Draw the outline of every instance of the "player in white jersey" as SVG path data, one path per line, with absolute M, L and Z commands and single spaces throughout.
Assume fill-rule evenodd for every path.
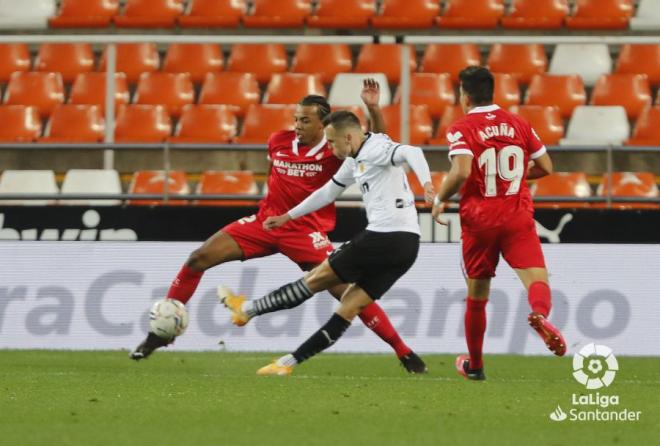
M 288 284 L 257 300 L 245 302 L 242 309 L 248 316 L 261 306 L 274 307 L 273 303 L 306 300 L 315 293 L 343 283 L 350 284 L 342 297 L 340 306 L 327 323 L 291 354 L 286 355 L 259 370 L 258 375 L 287 375 L 292 373 L 293 367 L 335 343 L 363 308 L 380 298 L 412 265 L 417 257 L 420 233 L 414 197 L 401 164 L 407 162 L 423 185 L 427 202 L 431 203 L 435 195 L 428 165 L 420 148 L 396 143 L 385 134 L 362 133 L 359 118 L 349 111 L 336 111 L 324 120 L 326 138 L 336 157 L 346 160 L 332 179 L 286 214 L 267 218 L 263 224 L 266 229 L 276 228 L 334 202 L 347 186 L 357 182 L 362 192 L 368 220 L 367 228 L 337 250 L 325 261 L 299 280 Z

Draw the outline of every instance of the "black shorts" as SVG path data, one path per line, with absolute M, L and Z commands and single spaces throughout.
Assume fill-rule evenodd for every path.
M 377 300 L 390 289 L 395 282 L 408 271 L 415 261 L 419 250 L 419 235 L 409 232 L 390 232 L 384 233 L 365 230 L 333 252 L 328 259 L 330 265 L 338 277 L 345 283 L 354 283 L 364 290 L 372 299 Z

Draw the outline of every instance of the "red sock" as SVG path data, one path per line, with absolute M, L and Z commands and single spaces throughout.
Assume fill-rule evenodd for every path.
M 189 301 L 196 289 L 202 277 L 203 272 L 194 271 L 186 265 L 184 264 L 169 288 L 167 295 L 167 298 L 171 299 L 175 299 L 185 304 Z
M 363 309 L 359 316 L 363 323 L 371 330 L 387 343 L 395 350 L 397 357 L 401 358 L 412 351 L 402 340 L 397 332 L 392 325 L 387 315 L 378 304 L 374 302 Z
M 484 336 L 486 328 L 486 313 L 485 308 L 488 300 L 477 300 L 467 297 L 467 306 L 465 316 L 465 330 L 466 340 L 470 357 L 469 369 L 479 369 L 483 367 L 482 353 Z
M 528 291 L 528 301 L 533 311 L 541 314 L 547 318 L 550 312 L 552 306 L 551 301 L 551 292 L 547 283 L 538 281 L 531 284 Z

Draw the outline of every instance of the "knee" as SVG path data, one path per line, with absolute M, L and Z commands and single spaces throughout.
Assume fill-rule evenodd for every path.
M 191 252 L 185 265 L 194 270 L 200 271 L 204 271 L 212 266 L 212 259 L 208 250 L 203 246 Z

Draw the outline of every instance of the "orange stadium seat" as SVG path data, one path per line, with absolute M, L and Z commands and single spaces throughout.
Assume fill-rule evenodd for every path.
M 364 28 L 368 27 L 370 19 L 376 15 L 376 0 L 319 0 L 315 14 L 307 18 L 307 23 L 309 27 L 322 28 Z
M 311 11 L 311 0 L 280 0 L 276 1 L 268 0 L 255 0 L 252 14 L 243 16 L 243 24 L 249 28 L 276 28 L 301 27 L 304 25 L 306 17 L 310 15 Z
M 167 182 L 168 195 L 173 196 L 190 194 L 190 189 L 185 172 L 176 170 L 172 170 L 166 178 L 165 171 L 140 171 L 134 172 L 128 191 L 129 194 L 159 194 L 161 195 L 165 193 L 165 183 Z M 189 203 L 185 200 L 169 200 L 166 202 L 159 200 L 128 200 L 126 204 L 135 205 L 185 205 Z
M 495 83 L 493 95 L 493 102 L 504 108 L 508 108 L 514 105 L 518 105 L 521 101 L 520 90 L 517 79 L 513 75 L 506 73 L 493 73 Z
M 415 173 L 412 170 L 407 173 L 407 179 L 414 196 L 417 197 L 424 197 L 424 191 L 423 187 L 420 183 Z M 442 183 L 446 179 L 447 173 L 445 172 L 431 172 L 431 182 L 433 185 L 436 192 L 438 192 Z M 431 205 L 426 204 L 424 200 L 417 200 L 417 206 L 429 208 Z
M 530 191 L 534 197 L 565 197 L 586 198 L 592 195 L 590 186 L 585 172 L 557 172 L 538 179 L 530 186 Z M 552 208 L 556 209 L 561 208 L 589 207 L 589 203 L 583 202 L 535 202 L 534 206 L 537 208 Z
M 563 119 L 569 119 L 573 111 L 577 106 L 586 104 L 586 92 L 581 78 L 577 75 L 538 75 L 533 77 L 528 88 L 525 101 L 525 105 L 554 105 L 559 107 Z
M 569 12 L 569 7 L 568 0 L 514 0 L 511 12 L 507 15 L 501 18 L 501 24 L 504 28 L 513 29 L 533 29 L 546 30 L 559 29 L 563 26 L 564 20 Z
M 623 73 L 646 74 L 650 83 L 654 86 L 660 85 L 660 45 L 654 44 L 633 45 L 627 44 L 621 46 L 620 52 L 616 64 L 615 73 Z
M 331 84 L 336 74 L 351 71 L 352 65 L 352 58 L 350 48 L 344 44 L 299 44 L 296 49 L 291 68 L 291 72 L 297 73 L 320 74 L 323 84 Z
M 653 106 L 651 107 L 647 107 L 641 112 L 635 124 L 631 139 L 627 140 L 625 144 L 627 145 L 642 146 L 660 146 L 660 106 Z
M 12 73 L 18 71 L 29 71 L 31 66 L 30 52 L 27 44 L 0 44 L 0 83 L 5 83 L 9 80 Z
M 228 71 L 241 72 L 249 72 L 254 73 L 258 82 L 262 84 L 267 83 L 273 73 L 284 72 L 287 70 L 287 58 L 284 46 L 280 44 L 236 44 L 232 46 L 227 68 Z
M 224 63 L 222 51 L 219 45 L 215 44 L 172 44 L 168 47 L 166 56 L 163 63 L 163 71 L 173 73 L 189 73 L 192 81 L 198 84 L 204 81 L 207 73 L 222 71 Z
M 100 108 L 94 105 L 76 105 L 69 104 L 57 106 L 54 110 L 46 128 L 44 137 L 40 138 L 39 142 L 53 143 L 58 142 L 83 143 L 88 143 L 102 142 L 105 136 L 104 122 Z
M 456 97 L 450 74 L 448 73 L 412 73 L 410 87 L 410 103 L 414 105 L 426 105 L 429 113 L 434 118 L 439 118 L 442 114 L 445 108 L 452 105 L 456 102 Z M 395 95 L 394 103 L 400 103 L 401 90 L 399 86 Z
M 94 70 L 94 56 L 91 45 L 83 43 L 63 44 L 50 44 L 46 43 L 41 45 L 38 51 L 34 66 L 35 71 L 52 72 L 61 72 L 64 82 L 71 83 L 79 73 L 88 72 Z
M 634 0 L 577 0 L 575 10 L 572 16 L 568 16 L 565 21 L 567 29 L 613 29 L 628 30 L 629 22 L 634 10 Z
M 481 59 L 478 46 L 473 44 L 430 44 L 426 46 L 423 57 L 421 67 L 421 72 L 442 73 L 450 73 L 452 82 L 457 85 L 459 81 L 458 75 L 463 68 L 470 65 L 481 65 Z
M 464 114 L 461 105 L 447 106 L 442 115 L 434 137 L 429 142 L 429 144 L 436 145 L 448 145 L 446 137 L 447 130 L 452 123 L 464 116 Z
M 381 29 L 402 29 L 425 28 L 431 28 L 435 22 L 435 18 L 439 15 L 440 9 L 438 1 L 434 0 L 385 0 L 383 1 L 381 14 L 372 18 L 371 23 L 374 28 Z
M 606 75 L 602 75 L 595 84 L 590 103 L 592 105 L 620 105 L 625 108 L 629 119 L 633 120 L 637 118 L 644 108 L 652 103 L 651 89 L 648 81 L 645 75 L 641 74 L 610 74 Z
M 494 44 L 491 48 L 488 59 L 488 66 L 492 72 L 501 73 L 509 73 L 515 76 L 518 81 L 525 85 L 529 84 L 533 76 L 537 74 L 542 74 L 546 72 L 548 64 L 548 60 L 542 44 L 510 44 L 506 45 L 498 44 Z
M 183 105 L 194 103 L 194 89 L 189 73 L 171 73 L 153 72 L 151 73 L 143 73 L 138 84 L 136 92 L 133 101 L 136 104 L 148 104 L 152 105 L 161 104 L 165 106 L 170 114 L 174 117 L 180 116 Z
M 52 28 L 103 28 L 109 26 L 113 17 L 119 12 L 119 0 L 62 0 L 58 15 L 49 19 L 49 26 Z
M 194 105 L 190 104 L 183 107 L 183 111 L 175 129 L 174 136 L 169 138 L 169 141 L 175 143 L 229 143 L 237 135 L 237 118 L 231 111 L 228 106 L 220 105 Z
M 272 76 L 265 93 L 263 103 L 276 104 L 295 104 L 299 102 L 301 98 L 307 95 L 317 95 L 326 96 L 326 91 L 321 80 L 319 75 L 314 74 L 292 73 L 275 73 Z
M 557 107 L 552 106 L 528 105 L 512 106 L 510 111 L 519 115 L 528 121 L 537 133 L 542 142 L 546 145 L 557 145 L 564 134 L 564 126 L 560 111 Z
M 183 0 L 127 0 L 123 9 L 123 14 L 113 17 L 114 24 L 118 27 L 137 28 L 170 28 L 174 27 L 178 17 L 182 14 L 184 9 Z
M 197 194 L 204 195 L 227 194 L 236 195 L 257 196 L 258 188 L 252 171 L 205 171 L 202 176 L 197 186 Z M 220 206 L 243 206 L 256 205 L 258 199 L 250 200 L 200 200 L 195 203 L 199 205 Z
M 611 179 L 609 174 L 603 175 L 601 183 L 598 187 L 597 192 L 598 196 L 607 196 L 609 187 L 611 187 L 611 197 L 629 197 L 652 198 L 659 196 L 658 189 L 654 174 L 650 172 L 612 172 Z M 641 208 L 657 208 L 657 204 L 651 203 L 618 203 L 613 205 L 614 208 L 622 209 Z M 606 207 L 606 203 L 599 203 L 595 207 Z
M 426 106 L 422 105 L 411 105 L 409 119 L 409 144 L 418 145 L 422 145 L 427 144 L 432 135 L 433 126 L 431 117 Z M 387 134 L 395 141 L 400 141 L 400 129 L 401 125 L 400 116 L 400 109 L 399 105 L 390 105 L 382 108 L 383 116 L 387 129 Z
M 119 143 L 156 143 L 165 141 L 170 136 L 172 129 L 171 121 L 166 108 L 161 105 L 138 105 L 132 104 L 120 106 L 116 117 L 115 137 L 115 141 Z
M 64 84 L 60 73 L 28 72 L 14 72 L 11 77 L 5 92 L 4 101 L 5 105 L 29 105 L 37 107 L 40 115 L 43 118 L 49 116 L 57 105 L 64 103 Z
M 160 60 L 156 45 L 152 43 L 138 43 L 134 44 L 116 44 L 116 71 L 125 73 L 127 78 L 128 82 L 132 84 L 138 81 L 140 76 L 144 72 L 150 72 L 159 70 Z M 103 53 L 100 64 L 99 71 L 106 71 L 107 47 Z
M 34 142 L 41 134 L 42 126 L 38 111 L 36 107 L 20 105 L 2 105 L 0 108 L 0 142 L 5 143 L 21 143 Z
M 252 104 L 258 104 L 260 100 L 260 94 L 259 85 L 254 74 L 250 73 L 228 72 L 221 72 L 219 73 L 208 73 L 203 83 L 198 102 L 201 104 L 224 104 L 228 106 L 231 111 L 239 117 L 243 117 L 248 107 Z
M 238 27 L 241 18 L 247 11 L 247 0 L 191 0 L 186 14 L 178 17 L 178 22 L 181 27 L 200 27 L 204 28 L 209 27 Z
M 401 45 L 397 44 L 365 44 L 360 49 L 354 70 L 354 72 L 361 73 L 384 73 L 390 83 L 398 84 L 400 82 L 401 68 Z M 410 45 L 409 58 L 409 65 L 411 73 L 416 70 L 416 60 L 414 47 Z
M 293 129 L 294 125 L 293 115 L 296 107 L 292 105 L 272 104 L 257 105 L 249 106 L 247 111 L 240 136 L 236 140 L 237 143 L 248 144 L 266 144 L 271 134 L 280 130 Z
M 105 95 L 106 85 L 106 73 L 91 72 L 93 73 L 82 73 L 77 76 L 72 86 L 69 98 L 69 103 L 74 104 L 79 104 L 98 105 L 103 110 L 105 109 L 106 93 Z M 128 85 L 125 73 L 115 73 L 115 106 L 123 105 L 128 103 L 130 99 Z
M 461 29 L 491 29 L 496 28 L 499 20 L 504 13 L 504 4 L 503 0 L 448 0 L 442 16 L 437 18 L 436 22 L 440 28 Z

